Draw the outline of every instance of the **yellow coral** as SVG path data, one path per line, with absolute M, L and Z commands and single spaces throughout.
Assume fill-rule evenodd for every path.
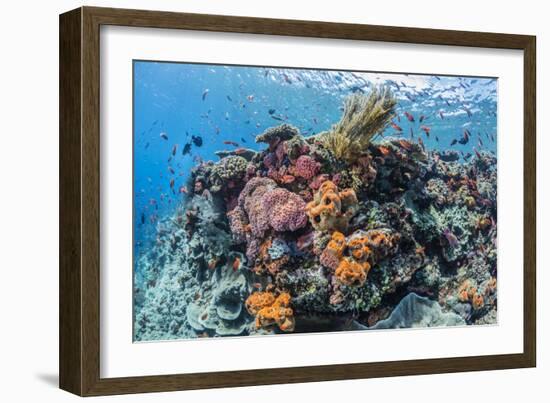
M 323 231 L 332 230 L 345 231 L 350 219 L 355 213 L 358 201 L 354 191 L 350 189 L 339 191 L 336 185 L 331 181 L 325 181 L 316 193 L 313 200 L 306 205 L 306 212 L 313 227 L 317 230 Z
M 266 328 L 277 325 L 281 331 L 289 332 L 294 330 L 295 322 L 292 308 L 290 308 L 291 296 L 285 292 L 280 293 L 276 298 L 272 292 L 255 292 L 246 299 L 245 305 L 249 313 L 256 316 L 255 324 L 257 328 Z
M 365 152 L 374 137 L 383 131 L 395 113 L 396 100 L 389 87 L 375 87 L 368 96 L 356 93 L 347 98 L 344 107 L 344 113 L 340 121 L 328 132 L 321 135 L 321 139 L 326 148 L 330 150 L 336 158 L 351 163 L 355 161 L 361 154 Z

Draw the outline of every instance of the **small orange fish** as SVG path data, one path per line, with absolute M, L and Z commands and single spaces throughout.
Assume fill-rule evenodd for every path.
M 234 150 L 234 154 L 239 155 L 245 153 L 246 153 L 246 149 L 244 148 L 238 148 Z
M 241 262 L 240 258 L 238 257 L 236 257 L 232 265 L 233 271 L 237 271 L 239 269 Z
M 393 122 L 391 122 L 391 127 L 396 130 L 400 132 L 403 130 L 401 127 Z
M 384 156 L 388 156 L 391 152 L 390 148 L 389 148 L 385 146 L 379 146 L 378 149 Z
M 223 144 L 230 145 L 237 147 L 239 147 L 239 144 L 237 142 L 226 140 L 228 141 L 223 141 Z
M 218 261 L 216 260 L 218 259 L 211 259 L 208 263 L 208 267 L 211 271 L 212 270 L 216 267 Z
M 182 193 L 187 194 L 188 192 L 187 187 L 185 186 L 181 186 L 179 189 L 179 193 L 182 194 Z

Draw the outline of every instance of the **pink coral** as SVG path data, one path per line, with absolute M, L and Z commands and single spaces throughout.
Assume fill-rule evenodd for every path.
M 227 214 L 234 239 L 238 242 L 247 242 L 247 256 L 253 261 L 258 251 L 258 239 L 262 238 L 270 228 L 278 232 L 289 231 L 294 231 L 305 226 L 308 220 L 305 211 L 306 203 L 299 195 L 282 188 L 278 188 L 276 182 L 271 179 L 255 177 L 248 181 L 239 196 L 237 206 Z
M 252 178 L 244 187 L 239 196 L 238 202 L 239 206 L 247 215 L 252 234 L 258 237 L 262 237 L 269 228 L 269 215 L 265 213 L 262 201 L 262 196 L 267 192 L 275 188 L 276 184 L 274 181 L 268 178 Z
M 325 174 L 321 174 L 317 176 L 309 183 L 309 187 L 314 190 L 318 190 L 321 185 L 326 181 L 330 179 L 329 175 Z
M 300 196 L 283 188 L 276 188 L 265 193 L 262 198 L 263 212 L 269 219 L 269 223 L 272 228 L 277 231 L 294 231 L 306 225 L 307 221 L 307 217 L 305 213 L 306 204 Z
M 236 242 L 244 242 L 246 239 L 246 235 L 248 227 L 248 221 L 245 212 L 238 206 L 229 212 L 227 214 L 233 238 Z
M 296 161 L 293 171 L 294 175 L 308 180 L 312 178 L 316 175 L 319 170 L 321 164 L 311 157 L 306 155 L 301 155 Z

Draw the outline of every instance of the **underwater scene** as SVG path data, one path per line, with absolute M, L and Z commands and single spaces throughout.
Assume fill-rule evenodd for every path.
M 497 324 L 497 78 L 162 62 L 133 61 L 133 338 L 135 342 L 239 336 Z

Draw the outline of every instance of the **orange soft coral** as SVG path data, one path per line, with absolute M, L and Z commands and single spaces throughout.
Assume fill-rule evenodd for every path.
M 347 258 L 341 260 L 339 265 L 335 272 L 335 275 L 341 283 L 348 286 L 361 285 L 365 283 L 370 266 L 369 262 L 359 263 Z
M 248 297 L 245 303 L 246 308 L 251 315 L 257 315 L 260 310 L 264 308 L 272 305 L 275 301 L 275 297 L 273 293 L 269 292 L 263 292 L 257 291 L 259 292 L 255 292 Z
M 282 292 L 275 298 L 274 294 L 270 292 L 255 292 L 247 298 L 245 305 L 249 313 L 256 316 L 256 328 L 266 328 L 274 325 L 278 326 L 281 331 L 290 332 L 294 330 L 295 321 L 292 308 L 290 308 L 291 297 L 287 292 Z
M 369 237 L 364 236 L 349 240 L 348 246 L 354 259 L 361 261 L 365 261 L 371 257 L 372 251 L 369 245 Z
M 346 241 L 345 236 L 341 232 L 335 231 L 332 235 L 331 239 L 327 245 L 327 249 L 336 257 L 341 258 L 346 247 Z
M 306 205 L 306 212 L 312 225 L 316 230 L 323 231 L 334 230 L 345 231 L 351 218 L 355 213 L 357 206 L 357 199 L 354 191 L 350 189 L 339 191 L 336 185 L 331 181 L 328 180 L 322 183 L 317 193 L 315 193 L 313 200 Z
M 341 284 L 352 286 L 361 285 L 365 283 L 367 275 L 372 265 L 377 261 L 384 258 L 396 248 L 396 242 L 399 238 L 399 234 L 395 234 L 387 229 L 376 229 L 367 231 L 359 230 L 353 233 L 350 237 L 346 238 L 342 233 L 337 231 L 333 232 L 331 239 L 323 251 L 320 256 L 320 263 L 324 266 L 333 270 L 336 277 Z
M 475 310 L 480 309 L 484 307 L 485 303 L 482 291 L 481 293 L 473 280 L 467 279 L 460 286 L 458 292 L 458 299 L 462 302 L 469 302 Z

